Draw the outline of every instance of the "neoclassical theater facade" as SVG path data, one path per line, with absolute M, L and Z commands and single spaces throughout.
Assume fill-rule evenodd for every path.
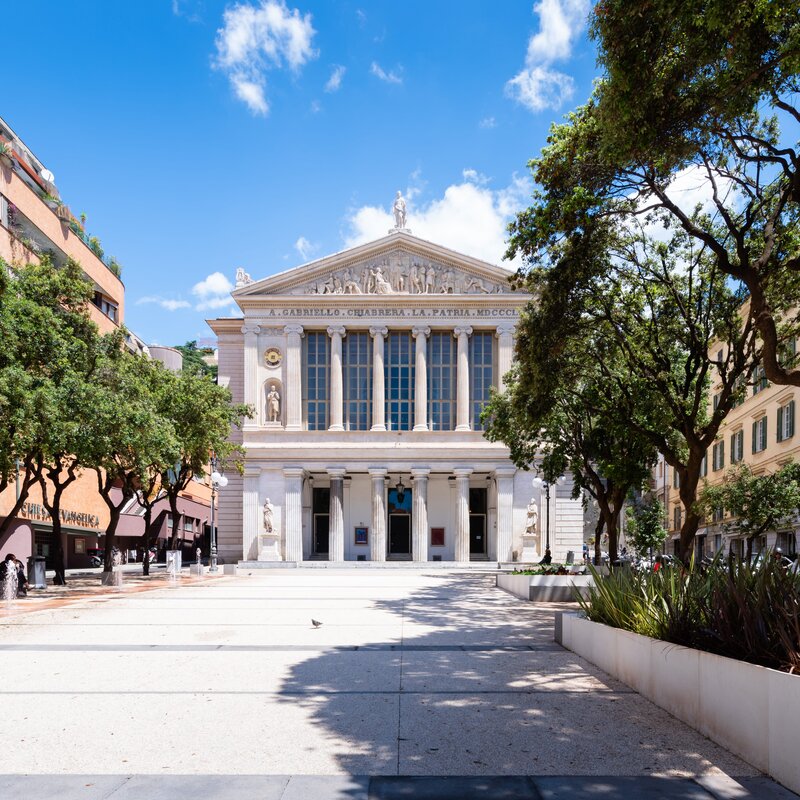
M 246 452 L 243 476 L 228 473 L 229 483 L 220 493 L 219 552 L 226 561 L 412 561 L 416 562 L 531 561 L 541 557 L 548 528 L 554 561 L 564 558 L 568 550 L 581 551 L 584 519 L 580 500 L 572 500 L 570 482 L 551 488 L 549 508 L 543 491 L 532 484 L 533 472 L 515 469 L 504 446 L 486 441 L 479 416 L 493 386 L 499 388 L 512 363 L 515 323 L 528 296 L 511 291 L 507 270 L 420 239 L 400 225 L 383 238 L 254 282 L 240 269 L 233 297 L 244 316 L 209 321 L 218 338 L 219 380 L 230 387 L 236 400 L 250 403 L 257 413 L 235 434 Z

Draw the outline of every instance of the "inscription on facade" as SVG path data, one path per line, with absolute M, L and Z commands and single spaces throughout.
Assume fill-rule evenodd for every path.
M 421 318 L 508 317 L 516 317 L 519 309 L 513 308 L 482 308 L 478 309 L 442 308 L 328 308 L 272 308 L 261 313 L 263 317 L 289 317 L 293 318 L 302 317 L 350 317 L 354 318 L 365 317 Z

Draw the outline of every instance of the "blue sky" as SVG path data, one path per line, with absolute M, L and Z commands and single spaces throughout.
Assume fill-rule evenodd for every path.
M 391 225 L 389 210 L 396 189 L 408 196 L 408 226 L 418 235 L 499 264 L 502 260 L 504 224 L 530 197 L 527 163 L 543 146 L 550 124 L 587 97 L 596 71 L 595 52 L 584 31 L 588 0 L 406 2 L 380 3 L 321 0 L 218 2 L 211 0 L 72 1 L 26 0 L 3 8 L 4 31 L 27 32 L 3 37 L 4 74 L 0 113 L 56 177 L 62 196 L 75 213 L 87 213 L 87 228 L 124 267 L 127 325 L 150 343 L 172 344 L 212 336 L 203 319 L 230 314 L 229 285 L 238 266 L 257 279 L 384 234 Z

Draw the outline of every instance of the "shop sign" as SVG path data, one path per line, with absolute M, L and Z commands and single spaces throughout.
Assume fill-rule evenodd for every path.
M 65 524 L 88 528 L 99 528 L 100 521 L 98 516 L 93 514 L 66 509 L 62 509 L 60 512 L 61 523 Z M 24 503 L 20 511 L 20 516 L 32 520 L 51 521 L 51 515 L 43 505 L 34 503 Z

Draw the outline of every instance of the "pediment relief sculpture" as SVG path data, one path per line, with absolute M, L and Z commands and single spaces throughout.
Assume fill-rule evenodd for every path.
M 503 280 L 485 276 L 479 276 L 421 257 L 399 251 L 391 254 L 320 276 L 317 280 L 292 288 L 288 293 L 293 295 L 308 294 L 375 294 L 379 295 L 400 294 L 495 294 L 511 292 L 510 286 Z

